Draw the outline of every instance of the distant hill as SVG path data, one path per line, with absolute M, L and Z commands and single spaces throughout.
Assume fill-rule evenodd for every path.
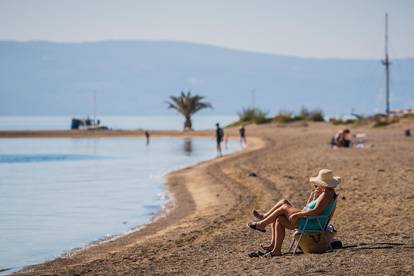
M 65 43 L 0 41 L 0 115 L 83 115 L 92 113 L 92 91 L 97 90 L 97 113 L 107 115 L 165 115 L 173 111 L 167 111 L 165 102 L 169 95 L 177 94 L 182 90 L 191 90 L 195 93 L 203 95 L 214 105 L 214 111 L 203 111 L 203 114 L 234 114 L 251 103 L 251 90 L 255 89 L 256 105 L 273 114 L 281 110 L 298 110 L 301 106 L 323 109 L 327 114 L 348 115 L 353 108 L 356 113 L 373 113 L 375 109 L 384 110 L 384 92 L 383 67 L 378 60 L 313 59 L 248 52 L 205 45 L 178 42 L 117 41 L 86 43 Z M 414 106 L 414 59 L 394 60 L 391 68 L 392 86 L 391 108 Z

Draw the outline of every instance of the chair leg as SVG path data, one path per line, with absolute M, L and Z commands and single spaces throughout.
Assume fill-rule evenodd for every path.
M 303 235 L 303 232 L 302 232 L 299 237 L 298 240 L 297 239 L 295 246 L 294 244 L 293 255 L 295 255 L 300 242 Z
M 290 248 L 289 249 L 289 253 L 292 253 L 290 254 L 295 255 L 296 251 L 297 244 L 297 240 L 294 239 L 291 244 Z
M 293 247 L 292 255 L 295 255 L 296 253 L 296 252 L 298 245 L 298 241 L 295 241 L 295 243 Z
M 288 253 L 292 253 L 292 251 L 294 244 L 296 240 L 295 241 L 295 236 L 293 235 L 292 237 L 293 239 L 291 243 L 289 248 Z

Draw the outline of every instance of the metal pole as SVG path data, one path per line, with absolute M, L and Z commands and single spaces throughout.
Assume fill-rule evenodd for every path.
M 254 110 L 255 108 L 255 91 L 253 88 L 251 92 L 252 92 L 252 106 Z
M 390 85 L 389 76 L 390 72 L 389 67 L 391 64 L 389 61 L 388 50 L 388 15 L 386 12 L 385 17 L 385 60 L 382 62 L 385 67 L 385 71 L 386 91 L 386 111 L 387 117 L 390 113 L 390 103 L 389 99 L 390 95 Z
M 94 111 L 93 115 L 95 122 L 96 120 L 96 92 L 94 89 L 93 94 L 93 113 Z

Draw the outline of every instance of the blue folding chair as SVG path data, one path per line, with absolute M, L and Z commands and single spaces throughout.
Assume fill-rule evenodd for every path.
M 293 239 L 289 249 L 289 253 L 296 254 L 297 249 L 304 234 L 320 234 L 328 245 L 330 250 L 332 250 L 332 246 L 331 246 L 327 236 L 327 227 L 335 211 L 338 195 L 334 195 L 333 204 L 331 211 L 329 215 L 313 216 L 309 216 L 303 217 L 305 221 L 303 229 L 298 228 L 294 231 L 293 235 Z M 308 229 L 306 228 L 310 220 L 316 220 L 318 223 L 318 229 Z M 294 237 L 300 235 L 298 239 Z M 325 224 L 322 224 L 321 222 L 325 221 Z

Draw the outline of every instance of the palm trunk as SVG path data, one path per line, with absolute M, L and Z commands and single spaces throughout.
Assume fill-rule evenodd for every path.
M 192 128 L 192 124 L 191 117 L 186 117 L 185 120 L 184 127 L 184 131 L 190 131 L 194 130 Z

